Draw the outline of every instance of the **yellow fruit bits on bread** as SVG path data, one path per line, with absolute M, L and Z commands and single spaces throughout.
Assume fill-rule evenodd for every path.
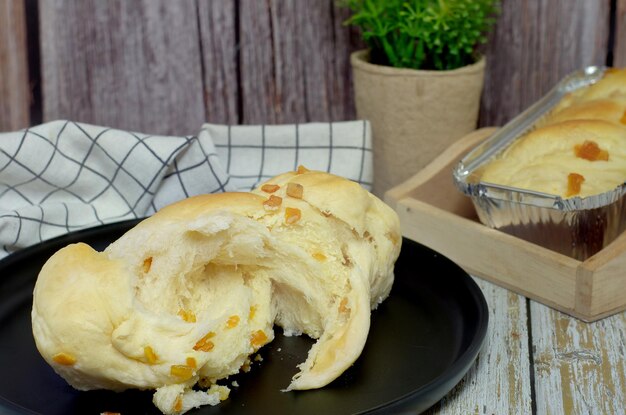
M 287 207 L 285 211 L 285 223 L 289 224 L 293 224 L 297 222 L 301 219 L 301 213 L 300 209 L 295 208 Z
M 262 191 L 268 193 L 273 193 L 280 189 L 280 186 L 275 184 L 264 184 L 261 188 Z
M 170 374 L 175 377 L 179 379 L 184 381 L 190 379 L 193 375 L 193 368 L 186 365 L 172 365 L 170 368 Z
M 205 336 L 200 339 L 193 347 L 194 350 L 207 352 L 213 349 L 214 348 L 214 344 L 210 339 L 214 337 L 216 333 L 212 332 L 208 332 Z
M 66 366 L 71 366 L 75 364 L 77 359 L 73 356 L 67 353 L 61 352 L 53 356 L 53 361 L 59 364 Z
M 574 146 L 574 150 L 576 157 L 584 159 L 590 161 L 608 161 L 609 155 L 608 151 L 600 149 L 599 145 L 594 141 L 586 140 L 581 144 Z
M 585 180 L 584 176 L 576 173 L 570 173 L 567 180 L 568 180 L 566 197 L 576 196 L 580 193 L 582 184 Z
M 239 323 L 240 321 L 240 317 L 236 315 L 234 315 L 229 317 L 226 323 L 226 328 L 231 329 L 231 328 L 235 328 Z
M 144 349 L 144 355 L 147 363 L 150 364 L 155 364 L 158 360 L 158 356 L 150 346 L 145 346 Z

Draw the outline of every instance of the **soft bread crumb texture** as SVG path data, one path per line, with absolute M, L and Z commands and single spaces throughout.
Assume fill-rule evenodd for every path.
M 485 182 L 545 193 L 562 197 L 588 197 L 611 191 L 626 181 L 626 69 L 613 69 L 607 71 L 601 80 L 587 87 L 574 91 L 563 98 L 550 113 L 540 121 L 535 129 L 520 138 L 501 155 L 484 167 L 479 180 Z
M 131 388 L 156 390 L 153 402 L 164 414 L 181 414 L 200 405 L 215 405 L 228 397 L 228 388 L 216 383 L 232 375 L 250 369 L 250 357 L 274 338 L 274 325 L 280 325 L 287 334 L 305 334 L 317 340 L 286 390 L 320 388 L 335 379 L 358 358 L 364 346 L 370 326 L 370 311 L 388 296 L 393 282 L 393 267 L 400 251 L 401 237 L 398 216 L 388 206 L 354 182 L 325 173 L 301 169 L 275 177 L 250 193 L 230 193 L 196 196 L 171 205 L 135 226 L 101 253 L 84 244 L 72 244 L 55 253 L 42 268 L 35 287 L 32 314 L 33 332 L 39 352 L 58 374 L 78 390 L 107 389 L 119 391 Z M 191 389 L 197 384 L 207 390 Z

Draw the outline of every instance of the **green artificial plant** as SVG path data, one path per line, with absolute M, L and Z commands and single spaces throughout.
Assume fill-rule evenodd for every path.
M 458 68 L 476 62 L 476 47 L 486 42 L 487 35 L 494 25 L 499 6 L 497 0 L 341 0 L 340 4 L 347 7 L 352 11 L 352 16 L 344 23 L 361 28 L 363 38 L 371 50 L 370 59 L 372 63 L 404 68 L 446 70 Z

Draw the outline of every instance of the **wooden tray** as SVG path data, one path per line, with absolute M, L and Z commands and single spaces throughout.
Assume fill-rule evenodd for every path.
M 485 128 L 471 133 L 455 143 L 430 164 L 410 179 L 385 193 L 385 201 L 398 212 L 404 236 L 430 247 L 456 262 L 471 274 L 492 282 L 585 321 L 594 321 L 626 309 L 626 255 L 621 255 L 626 249 L 626 233 L 621 235 L 607 247 L 583 262 L 485 226 L 479 222 L 470 199 L 455 188 L 452 178 L 452 168 L 472 148 L 495 131 L 495 128 Z

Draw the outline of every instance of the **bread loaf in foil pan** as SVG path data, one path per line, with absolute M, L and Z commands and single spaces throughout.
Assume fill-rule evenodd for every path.
M 626 71 L 599 67 L 588 67 L 564 78 L 545 96 L 468 153 L 453 169 L 453 179 L 458 189 L 472 199 L 481 223 L 549 249 L 582 261 L 592 256 L 609 244 L 626 229 Z

